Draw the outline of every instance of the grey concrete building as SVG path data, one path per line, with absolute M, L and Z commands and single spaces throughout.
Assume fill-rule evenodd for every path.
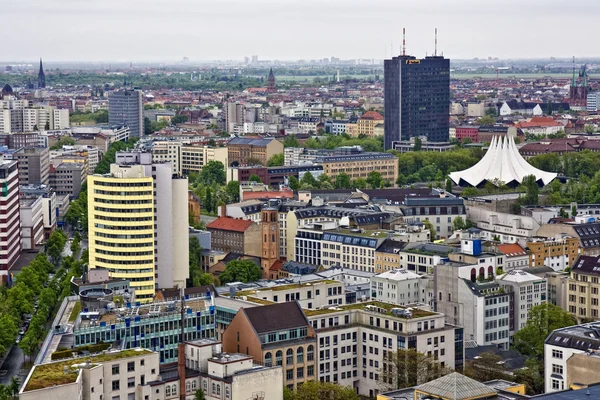
M 14 153 L 13 158 L 18 161 L 19 177 L 19 185 L 42 184 L 49 185 L 49 170 L 50 166 L 49 151 L 47 148 L 33 147 L 26 147 L 28 148 L 23 148 Z
M 144 128 L 143 125 L 143 103 L 142 92 L 139 90 L 124 89 L 114 91 L 109 94 L 109 125 L 127 125 L 130 130 L 130 137 L 142 137 Z
M 58 196 L 65 195 L 71 195 L 75 197 L 79 194 L 82 186 L 87 181 L 87 173 L 83 163 L 71 162 L 63 162 L 56 166 L 51 167 L 49 178 L 50 185 L 54 190 Z

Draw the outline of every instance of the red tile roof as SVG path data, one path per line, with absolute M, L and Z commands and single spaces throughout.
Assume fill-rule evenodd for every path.
M 230 217 L 220 217 L 207 225 L 207 229 L 213 229 L 230 231 L 241 232 L 245 232 L 253 223 L 252 221 L 232 218 Z
M 497 246 L 498 251 L 508 256 L 522 256 L 527 254 L 526 252 L 520 245 L 516 244 L 502 244 Z
M 368 111 L 361 116 L 360 119 L 375 120 L 384 120 L 384 117 L 379 113 L 375 111 Z

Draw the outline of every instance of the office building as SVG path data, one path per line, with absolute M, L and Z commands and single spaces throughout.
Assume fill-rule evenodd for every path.
M 395 185 L 398 175 L 399 168 L 398 163 L 398 158 L 391 153 L 365 152 L 360 148 L 351 150 L 348 154 L 342 155 L 329 155 L 316 157 L 315 164 L 322 165 L 324 174 L 328 176 L 333 180 L 339 175 L 343 173 L 349 176 L 351 180 L 355 180 L 359 178 L 367 179 L 369 174 L 373 171 L 379 172 L 383 181 Z
M 125 125 L 129 127 L 129 136 L 139 138 L 143 135 L 144 128 L 143 121 L 143 101 L 141 90 L 122 89 L 113 91 L 109 95 L 109 124 L 114 125 Z
M 13 158 L 19 162 L 19 181 L 20 185 L 31 185 L 40 184 L 49 185 L 49 174 L 50 166 L 49 151 L 47 148 L 33 147 L 27 147 L 19 150 L 13 154 Z
M 155 289 L 154 203 L 153 186 L 154 182 L 152 176 L 146 176 L 143 166 L 119 167 L 113 163 L 110 176 L 101 176 L 93 175 L 88 178 L 88 208 L 91 212 L 88 219 L 89 245 L 89 269 L 104 268 L 110 272 L 111 278 L 119 278 L 129 280 L 139 302 L 151 302 Z
M 442 314 L 417 307 L 410 308 L 374 301 L 344 306 L 330 307 L 318 310 L 305 310 L 306 315 L 318 338 L 318 373 L 318 379 L 325 382 L 331 382 L 354 388 L 359 395 L 372 397 L 380 390 L 386 369 L 393 367 L 387 364 L 390 355 L 401 349 L 412 349 L 436 358 L 442 367 L 462 369 L 464 357 L 462 328 L 446 324 Z
M 236 127 L 242 125 L 246 122 L 246 118 L 245 105 L 241 103 L 235 102 L 224 102 L 222 114 L 224 119 L 225 131 L 233 133 Z
M 464 199 L 457 197 L 414 197 L 407 196 L 404 200 L 402 205 L 399 206 L 405 216 L 404 221 L 410 223 L 421 223 L 428 220 L 436 230 L 436 237 L 430 240 L 445 238 L 451 236 L 453 231 L 453 224 L 455 219 L 460 217 L 464 222 L 466 219 L 466 209 L 464 205 Z
M 228 157 L 228 149 L 224 147 L 194 146 L 183 146 L 181 149 L 181 166 L 183 175 L 188 175 L 193 172 L 197 173 L 201 172 L 203 166 L 212 161 L 217 161 L 222 163 L 226 168 L 229 164 Z
M 227 252 L 231 252 L 259 257 L 261 256 L 261 228 L 259 224 L 249 220 L 244 220 L 227 217 L 220 217 L 209 223 L 206 227 L 211 234 L 211 245 L 212 249 Z
M 527 242 L 527 246 L 529 250 L 529 265 L 532 267 L 540 267 L 544 266 L 549 267 L 556 271 L 563 271 L 567 268 L 573 265 L 580 252 L 578 238 L 565 235 L 561 235 L 553 238 L 546 238 L 536 237 Z
M 59 165 L 50 167 L 50 185 L 54 190 L 58 196 L 69 195 L 73 197 L 77 197 L 82 187 L 85 183 L 87 179 L 87 175 L 85 167 L 82 163 L 60 163 Z
M 17 161 L 0 160 L 0 186 L 2 189 L 0 192 L 0 278 L 3 282 L 7 281 L 9 271 L 18 259 L 21 253 L 21 233 L 20 214 L 19 191 L 19 179 L 18 174 Z
M 228 162 L 232 165 L 247 165 L 256 162 L 263 166 L 267 166 L 267 161 L 274 155 L 283 153 L 283 143 L 273 138 L 265 139 L 257 139 L 240 137 L 236 137 L 227 143 L 228 155 Z
M 20 199 L 20 211 L 21 233 L 21 244 L 23 250 L 31 250 L 42 244 L 44 241 L 44 225 L 42 207 L 43 209 L 43 202 L 41 197 L 36 198 L 26 199 Z
M 294 390 L 299 384 L 316 379 L 317 338 L 314 330 L 296 301 L 249 308 L 240 308 L 223 335 L 223 349 L 228 352 L 242 353 L 250 355 L 257 361 L 268 367 L 275 366 L 282 366 L 283 384 Z
M 419 303 L 423 304 L 428 303 L 427 288 L 427 280 L 420 275 L 405 269 L 394 269 L 380 274 L 376 275 L 371 278 L 371 298 L 387 303 L 404 306 Z
M 413 56 L 402 55 L 384 61 L 384 77 L 385 81 L 384 94 L 385 115 L 384 146 L 386 150 L 394 149 L 394 143 L 403 140 L 408 140 L 412 137 L 425 136 L 432 142 L 447 142 L 449 138 L 450 73 L 450 60 L 443 57 L 437 56 L 429 56 L 419 60 Z

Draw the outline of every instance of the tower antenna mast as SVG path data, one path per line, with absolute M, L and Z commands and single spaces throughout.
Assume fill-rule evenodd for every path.
M 437 28 L 435 28 L 435 41 L 434 56 L 437 56 Z
M 404 56 L 406 55 L 405 51 L 406 47 L 405 36 L 405 28 L 403 28 L 403 33 L 402 50 L 402 55 Z

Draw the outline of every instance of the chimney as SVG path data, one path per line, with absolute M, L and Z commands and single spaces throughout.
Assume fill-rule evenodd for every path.
M 219 213 L 218 213 L 220 217 L 225 217 L 227 216 L 226 209 L 226 205 L 222 205 L 220 206 L 219 207 Z

